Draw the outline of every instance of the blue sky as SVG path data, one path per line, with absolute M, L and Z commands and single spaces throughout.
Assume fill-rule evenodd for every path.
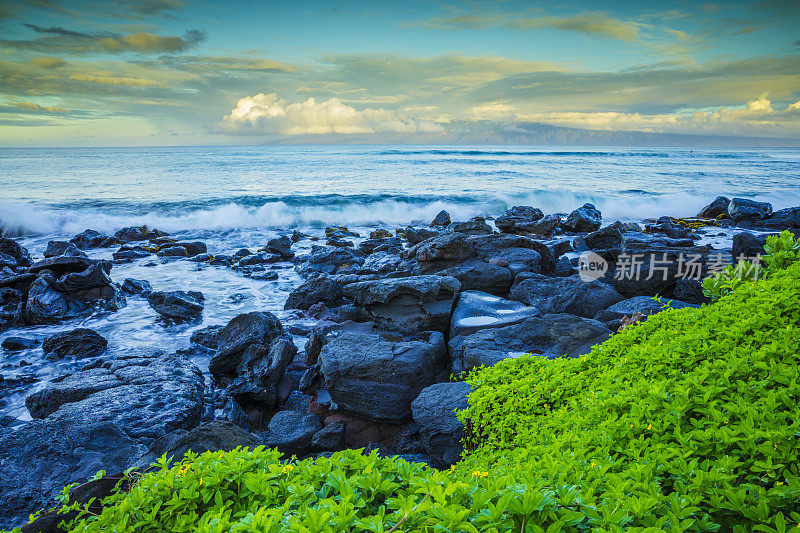
M 796 138 L 800 130 L 800 2 L 772 0 L 723 4 L 684 2 L 566 2 L 555 8 L 551 2 L 223 2 L 191 2 L 180 0 L 121 0 L 113 2 L 0 1 L 0 145 L 46 145 L 255 143 L 285 138 L 338 140 L 354 134 L 367 139 L 404 138 L 434 141 L 479 128 L 513 128 L 524 122 L 589 129 Z

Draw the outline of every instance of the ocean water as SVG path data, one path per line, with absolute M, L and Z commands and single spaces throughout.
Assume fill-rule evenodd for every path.
M 771 201 L 776 209 L 800 204 L 800 150 L 723 150 L 590 148 L 343 146 L 292 147 L 252 146 L 246 147 L 183 147 L 96 149 L 0 149 L 0 227 L 5 235 L 15 236 L 40 259 L 48 240 L 67 239 L 88 228 L 110 233 L 124 226 L 146 224 L 169 232 L 181 239 L 205 240 L 211 253 L 232 253 L 241 248 L 257 249 L 272 237 L 295 229 L 321 236 L 326 225 L 346 225 L 364 234 L 374 227 L 393 228 L 416 222 L 427 224 L 440 209 L 447 209 L 455 221 L 478 215 L 496 216 L 512 205 L 534 205 L 547 213 L 567 212 L 589 201 L 602 210 L 605 221 L 692 215 L 719 194 Z M 149 280 L 155 290 L 202 290 L 207 300 L 201 323 L 171 325 L 163 323 L 141 298 L 129 297 L 123 310 L 57 325 L 15 329 L 0 333 L 0 339 L 13 335 L 43 338 L 55 332 L 81 327 L 93 328 L 109 340 L 109 353 L 161 350 L 167 352 L 189 347 L 189 334 L 203 326 L 223 324 L 239 313 L 255 310 L 271 311 L 299 332 L 314 322 L 300 313 L 282 310 L 288 292 L 300 281 L 290 263 L 279 265 L 277 281 L 254 281 L 224 267 L 151 258 L 114 266 L 111 276 L 118 283 L 129 277 Z M 29 377 L 33 383 L 23 391 L 0 399 L 0 414 L 28 419 L 23 398 L 56 376 L 83 366 L 87 361 L 48 362 L 39 348 L 13 354 L 0 352 L 0 374 L 7 378 Z M 90 250 L 91 257 L 110 258 L 113 249 Z M 303 241 L 294 247 L 298 254 L 308 250 L 312 243 Z M 206 371 L 208 359 L 198 354 L 194 361 Z

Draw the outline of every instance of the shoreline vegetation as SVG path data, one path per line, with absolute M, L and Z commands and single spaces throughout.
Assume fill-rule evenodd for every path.
M 161 320 L 189 324 L 203 319 L 205 296 L 196 290 L 153 291 L 146 279 L 113 280 L 113 265 L 155 257 L 232 269 L 254 280 L 270 280 L 275 267 L 295 268 L 304 281 L 293 289 L 285 305 L 315 320 L 301 352 L 289 331 L 272 312 L 252 312 L 194 332 L 191 352 L 104 357 L 108 340 L 84 327 L 44 338 L 43 353 L 51 360 L 86 358 L 87 364 L 26 396 L 33 422 L 5 421 L 0 431 L 0 489 L 6 502 L 0 525 L 10 529 L 41 508 L 20 531 L 590 531 L 800 531 L 800 473 L 799 469 L 800 323 L 800 206 L 776 211 L 767 203 L 718 197 L 695 217 L 603 225 L 601 212 L 588 203 L 565 215 L 518 205 L 495 218 L 454 221 L 443 211 L 426 227 L 375 230 L 365 239 L 344 227 L 331 227 L 308 254 L 294 254 L 295 244 L 313 238 L 296 231 L 274 238 L 261 249 L 227 256 L 210 252 L 204 242 L 181 242 L 152 227 L 129 227 L 107 236 L 89 229 L 68 241 L 52 241 L 39 261 L 13 239 L 0 239 L 2 329 L 56 323 L 121 309 L 131 297 L 144 299 Z M 704 233 L 733 231 L 732 249 L 716 250 L 698 243 Z M 2 343 L 6 351 L 32 349 L 41 339 L 7 336 Z M 208 354 L 211 385 L 189 357 L 200 352 Z M 115 248 L 110 260 L 91 260 L 84 250 Z

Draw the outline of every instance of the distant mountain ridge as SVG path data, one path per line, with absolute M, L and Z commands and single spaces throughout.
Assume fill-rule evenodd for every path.
M 300 135 L 281 138 L 266 144 L 406 144 L 459 145 L 536 145 L 569 146 L 652 146 L 699 148 L 724 147 L 736 148 L 800 147 L 800 138 L 774 138 L 644 132 L 640 131 L 613 131 L 572 128 L 538 123 L 517 123 L 506 126 L 488 123 L 472 123 L 469 128 L 457 127 L 446 133 L 424 133 L 352 134 Z

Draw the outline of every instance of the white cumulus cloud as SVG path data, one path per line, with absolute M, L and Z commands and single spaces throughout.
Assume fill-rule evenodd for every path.
M 289 103 L 279 98 L 275 93 L 267 94 L 261 93 L 239 99 L 235 108 L 223 118 L 221 127 L 224 132 L 235 134 L 262 134 L 266 133 L 292 135 L 313 134 L 358 134 L 381 133 L 435 133 L 444 131 L 441 125 L 432 121 L 415 119 L 391 110 L 366 108 L 359 110 L 334 98 L 318 102 L 313 97 L 301 102 Z

